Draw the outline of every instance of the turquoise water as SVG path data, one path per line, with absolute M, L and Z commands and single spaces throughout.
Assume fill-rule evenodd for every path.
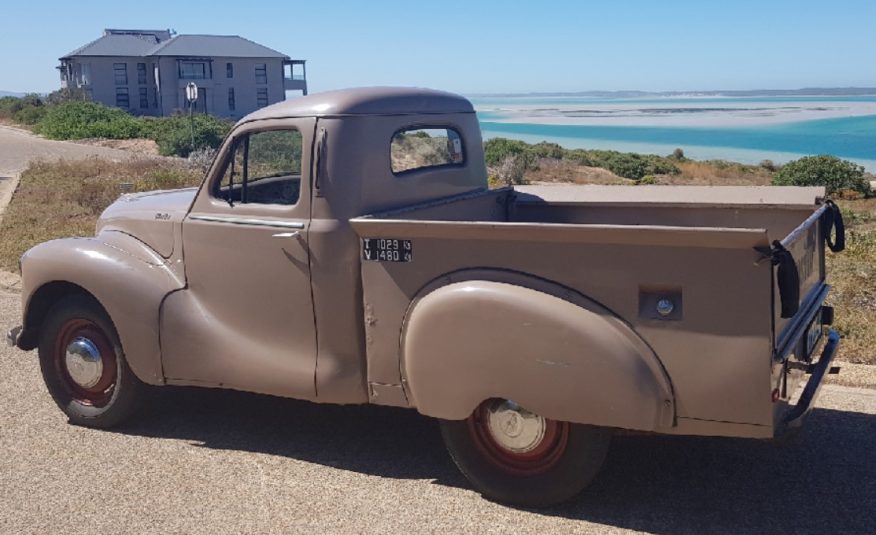
M 755 163 L 765 159 L 783 162 L 807 154 L 831 154 L 855 161 L 876 172 L 876 114 L 864 116 L 876 102 L 876 97 L 674 98 L 624 99 L 511 97 L 502 99 L 474 99 L 485 138 L 501 136 L 533 141 L 547 140 L 572 148 L 598 148 L 667 154 L 677 147 L 683 148 L 687 156 L 695 158 L 719 158 Z M 845 112 L 856 115 L 797 121 L 789 120 L 788 114 L 800 114 L 815 118 L 825 110 L 835 115 Z M 565 123 L 580 121 L 589 124 L 545 124 L 559 119 Z M 670 124 L 680 118 L 685 125 Z M 612 122 L 640 123 L 617 125 Z

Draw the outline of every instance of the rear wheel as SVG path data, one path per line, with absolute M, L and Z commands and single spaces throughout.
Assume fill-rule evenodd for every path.
M 88 296 L 69 296 L 55 304 L 49 312 L 41 330 L 39 348 L 41 371 L 49 392 L 56 403 L 74 424 L 102 428 L 111 427 L 124 421 L 139 407 L 146 387 L 132 372 L 125 361 L 120 342 L 112 322 L 99 304 Z
M 575 496 L 589 484 L 603 463 L 610 441 L 610 433 L 607 429 L 547 419 L 526 410 L 510 400 L 492 399 L 481 404 L 468 419 L 460 421 L 442 421 L 441 425 L 444 441 L 455 463 L 477 490 L 490 499 L 521 506 L 545 506 L 557 504 Z

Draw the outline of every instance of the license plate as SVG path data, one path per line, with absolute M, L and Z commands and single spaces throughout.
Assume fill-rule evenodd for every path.
M 398 262 L 412 262 L 412 240 L 391 239 L 363 238 L 363 259 L 367 261 Z
M 820 315 L 817 315 L 810 324 L 807 330 L 806 337 L 806 356 L 811 355 L 823 334 L 823 327 L 821 323 Z

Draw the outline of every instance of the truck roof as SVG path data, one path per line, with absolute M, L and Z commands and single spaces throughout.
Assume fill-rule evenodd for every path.
M 422 88 L 400 87 L 363 87 L 318 93 L 277 103 L 258 110 L 244 117 L 241 122 L 273 118 L 296 117 L 322 117 L 360 115 L 382 115 L 474 113 L 473 105 L 465 98 L 452 93 Z

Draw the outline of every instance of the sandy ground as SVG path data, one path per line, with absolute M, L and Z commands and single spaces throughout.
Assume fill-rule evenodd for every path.
M 700 103 L 694 100 L 677 103 L 668 98 L 665 102 L 656 99 L 646 102 L 584 102 L 569 104 L 560 99 L 553 102 L 547 99 L 539 104 L 514 104 L 507 102 L 497 105 L 488 103 L 476 104 L 477 111 L 496 113 L 500 116 L 489 120 L 502 123 L 557 125 L 674 127 L 746 127 L 774 125 L 803 121 L 872 115 L 876 114 L 876 102 L 831 102 L 799 100 L 788 102 L 761 103 L 754 99 L 735 102 L 722 100 L 714 101 L 706 99 Z
M 472 491 L 445 454 L 436 423 L 411 411 L 367 406 L 330 406 L 227 391 L 169 387 L 154 389 L 149 407 L 129 425 L 109 432 L 69 426 L 42 386 L 36 354 L 0 347 L 0 533 L 208 533 L 621 533 L 642 531 L 656 533 L 869 533 L 876 520 L 876 469 L 871 450 L 876 440 L 876 391 L 827 385 L 802 434 L 784 442 L 707 438 L 640 436 L 616 437 L 605 466 L 590 489 L 572 503 L 552 510 L 526 511 L 488 502 Z M 0 326 L 18 321 L 18 295 L 0 291 Z

